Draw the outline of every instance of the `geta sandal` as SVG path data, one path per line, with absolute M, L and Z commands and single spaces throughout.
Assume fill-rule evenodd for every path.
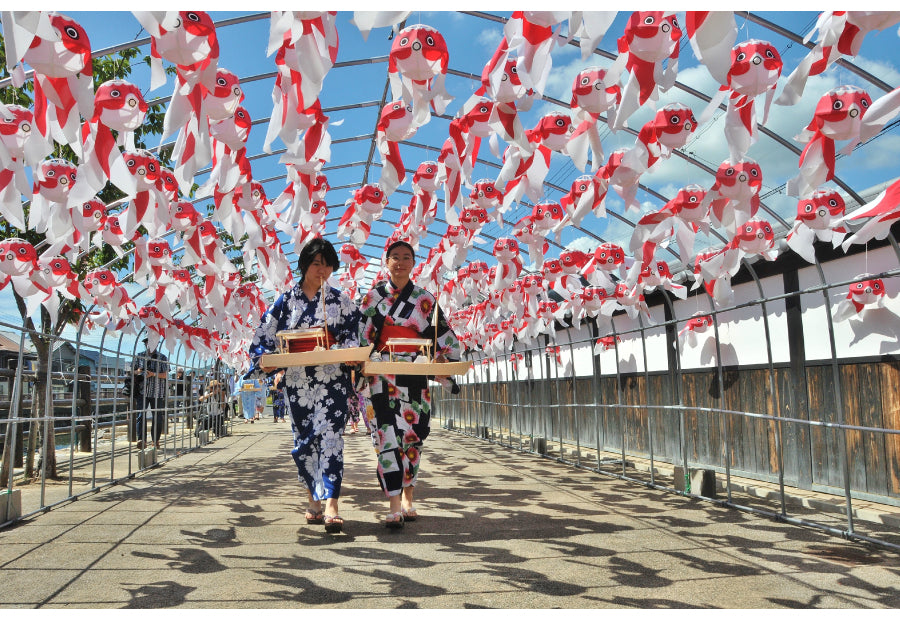
M 342 531 L 343 523 L 343 518 L 339 515 L 325 515 L 324 517 L 325 531 L 331 533 L 339 533 Z
M 313 524 L 315 525 L 324 523 L 323 513 L 321 510 L 317 511 L 312 509 L 307 509 L 305 516 L 307 524 Z
M 404 523 L 404 517 L 402 511 L 401 512 L 391 513 L 388 514 L 385 520 L 385 526 L 390 529 L 398 529 L 403 527 Z

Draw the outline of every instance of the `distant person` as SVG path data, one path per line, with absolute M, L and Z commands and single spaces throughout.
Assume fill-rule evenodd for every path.
M 285 422 L 285 412 L 286 408 L 284 392 L 283 388 L 285 371 L 281 369 L 274 375 L 270 392 L 272 399 L 274 423 Z
M 134 374 L 143 376 L 143 397 L 138 409 L 138 449 L 143 448 L 145 443 L 146 422 L 145 415 L 149 414 L 151 419 L 151 434 L 154 447 L 160 448 L 159 438 L 162 434 L 165 424 L 166 406 L 166 382 L 168 377 L 169 367 L 167 356 L 155 348 L 149 349 L 149 339 L 145 338 L 143 342 L 148 348 L 138 356 L 135 363 Z
M 130 405 L 130 409 L 133 413 L 131 433 L 133 440 L 138 442 L 138 449 L 143 448 L 143 443 L 144 433 L 142 429 L 144 424 L 144 417 L 143 413 L 144 397 L 143 393 L 144 385 L 144 377 L 140 369 L 139 358 L 135 357 L 127 375 L 125 385 L 125 392 L 129 397 Z
M 199 397 L 199 401 L 206 405 L 207 413 L 204 423 L 198 426 L 198 430 L 212 430 L 218 438 L 225 435 L 225 386 L 219 381 L 214 379 L 207 384 L 205 392 Z
M 262 382 L 256 379 L 248 379 L 244 378 L 239 384 L 239 389 L 242 407 L 242 411 L 244 419 L 244 423 L 254 423 L 259 406 L 259 402 L 263 397 Z

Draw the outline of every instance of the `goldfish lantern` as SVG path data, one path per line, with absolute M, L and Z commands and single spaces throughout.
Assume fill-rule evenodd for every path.
M 628 210 L 640 212 L 641 206 L 637 199 L 637 192 L 640 182 L 640 178 L 644 171 L 640 165 L 636 167 L 629 165 L 626 155 L 631 149 L 617 149 L 610 154 L 607 162 L 595 173 L 595 178 L 598 183 L 599 190 L 596 194 L 604 196 L 600 200 L 600 204 L 595 209 L 595 214 L 602 213 L 597 217 L 602 217 L 606 215 L 605 204 L 605 198 L 608 188 L 612 187 L 624 201 Z
M 753 39 L 742 43 L 734 47 L 731 52 L 731 65 L 726 75 L 726 79 L 701 116 L 701 122 L 707 122 L 724 98 L 728 95 L 728 105 L 726 115 L 725 133 L 732 159 L 736 160 L 743 156 L 757 139 L 757 121 L 755 107 L 755 99 L 762 94 L 766 94 L 762 123 L 767 122 L 770 107 L 783 66 L 783 62 L 777 49 L 770 42 Z
M 3 276 L 3 286 L 9 283 L 9 277 L 26 277 L 33 273 L 38 266 L 38 258 L 36 250 L 31 243 L 19 238 L 10 238 L 0 241 L 0 272 Z
M 615 108 L 621 100 L 621 90 L 618 84 L 607 85 L 604 80 L 606 76 L 606 70 L 595 66 L 584 69 L 576 75 L 571 89 L 572 95 L 570 106 L 576 112 L 576 117 L 580 120 L 592 119 L 596 122 L 599 116 L 604 113 L 608 115 L 607 123 L 612 124 L 615 117 Z
M 616 349 L 617 344 L 623 342 L 619 336 L 606 336 L 596 339 L 593 351 L 593 355 L 598 355 L 603 352 Z
M 682 104 L 674 103 L 665 106 L 656 113 L 653 119 L 644 125 L 639 133 L 633 148 L 628 150 L 623 157 L 623 164 L 636 171 L 643 172 L 650 169 L 661 158 L 668 158 L 673 150 L 683 147 L 696 129 L 697 122 L 690 108 Z
M 130 197 L 137 191 L 135 182 L 126 165 L 118 146 L 123 146 L 129 150 L 134 150 L 134 131 L 143 123 L 148 107 L 138 87 L 123 80 L 111 80 L 99 85 L 94 98 L 94 113 L 83 132 L 85 134 L 82 148 L 84 155 L 82 164 L 79 168 L 79 178 L 82 182 L 72 197 L 73 201 L 83 202 L 102 190 L 108 180 Z M 118 132 L 118 139 L 113 139 L 112 130 Z
M 35 136 L 33 115 L 31 111 L 19 105 L 7 105 L 0 119 L 0 175 L 0 215 L 13 226 L 24 231 L 26 227 L 21 196 L 31 194 L 31 189 L 25 170 L 25 164 L 34 165 L 41 159 L 43 155 L 34 160 L 31 146 L 35 143 L 33 136 Z
M 445 81 L 449 60 L 449 53 L 444 39 L 436 29 L 422 24 L 416 24 L 402 29 L 394 37 L 389 57 L 389 74 L 393 99 L 401 99 L 412 104 L 416 125 L 421 126 L 430 120 L 429 103 L 438 114 L 443 114 L 447 105 L 452 99 L 445 87 Z
M 823 73 L 832 64 L 843 56 L 854 56 L 858 54 L 864 38 L 870 31 L 886 29 L 900 22 L 900 11 L 836 11 L 820 13 L 814 31 L 817 31 L 816 44 L 788 78 L 784 85 L 782 93 L 776 101 L 780 105 L 793 105 L 799 101 L 809 77 Z M 811 31 L 807 36 L 806 41 L 813 35 Z
M 319 96 L 325 76 L 333 66 L 337 56 L 339 41 L 336 23 L 336 12 L 292 11 L 273 11 L 270 22 L 270 35 L 267 56 L 277 50 L 275 61 L 278 71 L 276 90 L 273 96 L 291 100 L 291 104 L 302 109 L 309 107 Z
M 648 11 L 633 13 L 626 24 L 623 35 L 618 41 L 619 56 L 605 78 L 608 85 L 616 83 L 623 67 L 631 75 L 622 93 L 622 101 L 618 108 L 615 124 L 616 129 L 624 127 L 627 120 L 645 101 L 657 99 L 659 90 L 666 91 L 673 85 L 677 75 L 679 47 L 682 32 L 673 12 Z
M 108 215 L 105 220 L 101 232 L 101 238 L 103 242 L 111 246 L 119 258 L 125 255 L 122 246 L 130 240 L 125 234 L 122 228 L 118 215 Z
M 673 275 L 667 263 L 660 260 L 640 268 L 636 262 L 632 269 L 641 268 L 638 282 L 644 292 L 655 290 L 658 286 L 664 288 L 672 293 L 677 297 L 681 299 L 685 299 L 687 295 L 687 290 L 685 286 L 677 284 L 673 281 Z
M 203 11 L 167 11 L 163 13 L 136 11 L 134 15 L 151 37 L 151 91 L 166 83 L 166 77 L 162 65 L 162 60 L 166 60 L 177 66 L 180 82 L 194 83 L 203 82 L 208 90 L 213 90 L 219 53 L 219 47 L 214 24 L 210 16 Z
M 539 235 L 547 235 L 552 231 L 557 230 L 565 215 L 565 211 L 558 202 L 550 201 L 542 201 L 534 206 L 532 212 L 532 221 L 534 225 L 534 232 Z M 557 242 L 559 235 L 557 231 Z
M 526 131 L 526 136 L 530 145 L 529 149 L 523 151 L 515 143 L 508 147 L 504 163 L 495 183 L 500 185 L 505 183 L 503 204 L 507 209 L 524 194 L 534 201 L 539 201 L 543 193 L 543 182 L 547 175 L 552 151 L 565 152 L 566 144 L 574 129 L 571 117 L 564 113 L 552 112 L 543 116 L 533 129 Z
M 503 222 L 502 216 L 505 211 L 503 208 L 503 194 L 496 187 L 493 180 L 489 179 L 479 179 L 474 183 L 473 188 L 469 196 L 470 201 L 488 212 L 489 216 L 502 226 Z
M 527 247 L 530 260 L 535 264 L 535 268 L 542 269 L 545 254 L 549 248 L 549 243 L 545 240 L 545 233 L 536 231 L 534 220 L 534 214 L 529 214 L 517 222 L 513 228 L 512 233 L 515 239 L 522 245 Z
M 363 274 L 369 261 L 364 257 L 356 246 L 351 243 L 346 243 L 341 246 L 339 256 L 340 260 L 347 265 L 348 271 L 354 280 L 358 280 Z
M 560 204 L 566 213 L 564 217 L 553 231 L 557 232 L 569 224 L 580 226 L 585 216 L 591 212 L 598 217 L 605 217 L 605 209 L 603 203 L 605 192 L 597 178 L 590 175 L 583 175 L 576 178 L 573 182 L 568 193 L 560 199 Z
M 76 183 L 77 169 L 75 165 L 61 159 L 51 159 L 43 161 L 34 172 L 33 196 L 29 216 L 29 227 L 39 233 L 46 233 L 52 241 L 67 234 L 71 229 L 71 218 L 66 207 L 69 194 Z
M 851 284 L 845 298 L 836 305 L 834 315 L 835 321 L 842 321 L 852 317 L 859 317 L 864 310 L 884 307 L 886 293 L 884 282 L 878 278 L 872 278 L 862 275 L 858 276 L 865 279 Z
M 400 100 L 386 104 L 382 109 L 376 129 L 376 141 L 383 165 L 379 182 L 386 196 L 390 196 L 396 188 L 404 182 L 406 177 L 405 170 L 401 157 L 398 143 L 411 137 L 416 133 L 417 127 L 413 121 L 413 108 Z
M 845 203 L 843 197 L 836 190 L 824 188 L 818 190 L 809 198 L 798 201 L 796 217 L 792 229 L 788 234 L 786 238 L 787 245 L 810 263 L 815 263 L 813 243 L 816 239 L 832 243 L 834 248 L 841 244 L 848 230 L 838 223 L 844 218 L 845 210 Z
M 693 348 L 697 346 L 697 338 L 698 334 L 703 334 L 707 332 L 709 328 L 713 326 L 713 317 L 709 315 L 696 314 L 689 319 L 684 326 L 678 333 L 679 344 L 682 349 L 686 346 Z
M 615 273 L 621 278 L 625 278 L 626 256 L 623 248 L 617 244 L 606 242 L 595 248 L 583 268 L 583 275 L 593 284 L 600 286 L 609 286 L 611 281 L 609 274 Z
M 762 171 L 758 163 L 753 160 L 745 158 L 736 162 L 729 160 L 724 161 L 717 170 L 715 183 L 706 194 L 700 207 L 709 206 L 712 222 L 732 232 L 739 226 L 755 215 L 758 210 L 760 202 L 758 195 L 762 185 Z
M 872 201 L 856 211 L 848 220 L 859 220 L 865 218 L 870 218 L 862 227 L 842 244 L 842 248 L 846 251 L 851 244 L 858 243 L 865 243 L 873 238 L 884 239 L 887 235 L 892 225 L 900 216 L 900 179 L 890 185 Z
M 833 179 L 835 170 L 835 141 L 858 139 L 864 117 L 872 103 L 871 97 L 863 90 L 853 86 L 843 86 L 826 93 L 818 102 L 811 123 L 794 139 L 807 143 L 800 157 L 800 174 L 787 182 L 786 189 L 788 195 L 803 197 L 807 197 L 827 181 Z
M 506 237 L 496 239 L 493 249 L 493 254 L 498 263 L 492 288 L 498 290 L 504 288 L 518 278 L 522 269 L 522 263 L 518 244 L 515 239 Z
M 50 26 L 54 36 L 48 37 L 35 36 L 22 58 L 35 72 L 34 89 L 35 110 L 42 110 L 35 124 L 44 141 L 42 157 L 52 152 L 51 138 L 80 149 L 79 135 L 80 117 L 90 118 L 94 93 L 90 41 L 83 27 L 67 16 L 54 12 L 49 12 Z M 20 87 L 24 84 L 24 74 L 20 65 L 13 73 L 13 85 Z
M 219 67 L 216 71 L 215 86 L 203 99 L 203 111 L 211 122 L 224 120 L 233 117 L 244 98 L 244 94 L 241 88 L 238 76 L 224 68 Z
M 575 126 L 566 148 L 578 170 L 585 170 L 589 148 L 592 155 L 592 170 L 596 171 L 604 157 L 597 124 L 600 115 L 605 113 L 607 125 L 611 128 L 615 125 L 616 107 L 621 102 L 621 89 L 617 82 L 608 86 L 605 81 L 606 70 L 599 67 L 590 67 L 581 71 L 574 79 L 570 106 L 574 111 L 573 122 Z
M 106 206 L 101 199 L 95 197 L 85 202 L 80 207 L 72 209 L 72 221 L 74 228 L 77 233 L 75 236 L 74 250 L 86 250 L 90 247 L 92 240 L 102 229 L 106 219 Z
M 504 26 L 504 41 L 508 48 L 506 53 L 516 52 L 516 65 L 519 76 L 525 86 L 539 95 L 543 94 L 546 82 L 552 66 L 551 52 L 554 47 L 563 44 L 564 40 L 554 32 L 554 26 L 558 30 L 561 23 L 571 16 L 571 11 L 515 11 Z
M 493 113 L 495 103 L 486 97 L 474 95 L 464 105 L 462 113 L 452 120 L 449 127 L 449 134 L 452 139 L 454 151 L 459 159 L 462 173 L 468 185 L 471 181 L 471 175 L 479 153 L 481 139 L 487 137 L 496 135 L 489 122 Z M 495 138 L 491 144 L 492 151 L 498 152 Z
M 128 170 L 132 176 L 135 188 L 135 194 L 126 211 L 123 229 L 126 235 L 131 236 L 135 233 L 139 225 L 144 225 L 149 234 L 156 236 L 162 235 L 168 227 L 168 222 L 170 217 L 167 198 L 159 191 L 158 185 L 162 167 L 158 159 L 151 152 L 141 149 L 133 151 L 124 151 L 123 158 Z
M 200 11 L 167 11 L 163 13 L 135 12 L 135 16 L 151 37 L 151 91 L 165 83 L 165 74 L 162 68 L 163 58 L 176 65 L 176 85 L 163 121 L 162 140 L 178 132 L 171 158 L 175 161 L 174 173 L 182 192 L 186 195 L 190 192 L 196 171 L 210 161 L 211 155 L 208 130 L 208 121 L 203 107 L 206 96 L 216 91 L 219 48 L 214 22 L 207 13 Z M 218 121 L 221 117 L 212 97 L 210 110 Z
M 46 300 L 51 293 L 50 289 L 45 285 L 40 275 L 37 252 L 32 244 L 20 238 L 10 238 L 0 241 L 0 291 L 11 282 L 16 292 L 26 303 L 26 316 L 32 316 L 42 302 Z
M 346 202 L 347 207 L 338 225 L 338 239 L 349 239 L 351 243 L 361 248 L 368 238 L 372 222 L 380 217 L 388 201 L 387 197 L 378 183 L 364 185 L 355 191 L 351 199 Z

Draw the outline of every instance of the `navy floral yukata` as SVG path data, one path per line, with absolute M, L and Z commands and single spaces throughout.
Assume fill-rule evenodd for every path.
M 311 492 L 314 500 L 339 498 L 343 474 L 343 432 L 346 421 L 349 395 L 353 393 L 350 370 L 342 364 L 330 364 L 287 368 L 283 380 L 286 401 L 290 411 L 294 445 L 291 454 L 298 468 L 299 478 Z M 275 333 L 284 330 L 321 326 L 320 291 L 310 301 L 297 283 L 294 288 L 280 296 L 263 316 L 255 334 L 249 350 L 252 366 L 246 377 L 264 376 L 259 366 L 260 356 L 277 351 Z M 326 296 L 326 309 L 328 330 L 341 348 L 358 347 L 359 311 L 347 295 L 329 286 Z
M 415 486 L 419 469 L 422 445 L 430 430 L 431 399 L 426 376 L 413 376 L 386 375 L 368 377 L 369 399 L 365 422 L 372 432 L 372 440 L 378 460 L 377 473 L 380 485 L 388 496 L 399 495 L 405 486 Z M 433 340 L 435 332 L 432 325 L 435 301 L 434 296 L 423 288 L 410 284 L 411 290 L 407 299 L 396 306 L 388 317 L 388 313 L 401 294 L 391 283 L 377 285 L 367 293 L 360 305 L 362 316 L 360 346 L 369 346 L 377 335 L 377 317 L 386 317 L 385 324 L 412 328 L 421 337 Z M 437 345 L 435 355 L 440 354 L 449 361 L 459 361 L 460 343 L 443 316 L 439 312 L 437 332 Z M 413 361 L 416 353 L 397 353 L 394 361 Z M 377 358 L 377 348 L 372 357 Z M 382 359 L 388 360 L 386 352 Z

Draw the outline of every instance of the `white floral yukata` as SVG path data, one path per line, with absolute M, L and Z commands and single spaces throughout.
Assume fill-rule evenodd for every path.
M 380 485 L 388 497 L 402 493 L 403 487 L 415 486 L 419 469 L 422 445 L 430 430 L 431 399 L 427 378 L 423 376 L 384 375 L 367 377 L 369 386 L 369 399 L 365 419 L 378 458 L 377 473 Z M 406 300 L 398 304 L 385 320 L 386 324 L 410 328 L 417 332 L 419 337 L 434 340 L 435 331 L 432 325 L 435 301 L 434 296 L 424 289 L 410 283 L 411 290 Z M 361 303 L 362 322 L 360 336 L 360 347 L 372 344 L 377 335 L 379 317 L 385 317 L 402 293 L 389 282 L 375 287 L 368 292 Z M 460 343 L 440 312 L 438 318 L 436 355 L 441 354 L 449 361 L 459 361 Z M 413 361 L 416 353 L 399 353 L 393 358 L 397 361 Z
M 297 466 L 300 481 L 306 485 L 315 500 L 339 498 L 343 474 L 343 434 L 348 412 L 348 399 L 353 390 L 350 372 L 346 366 L 338 364 L 312 366 L 287 368 L 284 377 L 285 400 L 290 413 L 294 444 L 291 454 Z M 255 334 L 249 350 L 252 366 L 246 377 L 264 377 L 259 365 L 261 355 L 277 351 L 275 333 L 284 330 L 321 326 L 320 291 L 310 301 L 297 283 L 294 288 L 280 296 L 263 316 Z M 340 348 L 357 347 L 360 316 L 357 308 L 347 295 L 336 289 L 329 287 L 326 293 L 326 310 L 328 331 Z

